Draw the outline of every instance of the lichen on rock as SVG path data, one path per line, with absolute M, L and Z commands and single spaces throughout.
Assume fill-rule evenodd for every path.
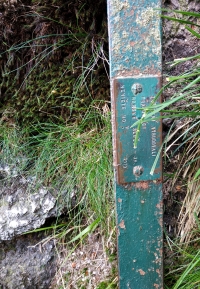
M 16 236 L 37 228 L 41 227 L 45 223 L 46 219 L 52 216 L 56 215 L 55 209 L 56 203 L 56 198 L 49 192 L 47 188 L 43 187 L 37 188 L 26 179 L 22 177 L 17 177 L 12 180 L 7 182 L 0 186 L 0 240 L 9 240 Z

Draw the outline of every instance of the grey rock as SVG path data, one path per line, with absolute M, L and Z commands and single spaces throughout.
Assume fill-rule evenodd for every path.
M 50 289 L 51 282 L 55 275 L 56 271 L 56 256 L 54 242 L 53 240 L 43 243 L 45 244 L 40 243 L 42 240 L 41 235 L 34 234 L 21 237 L 11 241 L 2 242 L 0 245 L 0 289 Z
M 16 236 L 43 226 L 47 218 L 60 216 L 63 211 L 65 211 L 71 207 L 74 196 L 74 191 L 70 196 L 64 187 L 59 194 L 59 190 L 54 188 L 48 188 L 44 186 L 33 176 L 27 176 L 20 174 L 16 165 L 0 164 L 0 242 L 3 240 L 10 240 Z
M 43 186 L 39 187 L 35 186 L 26 179 L 22 177 L 17 177 L 10 180 L 5 180 L 1 182 L 0 187 L 0 240 L 10 240 L 15 236 L 40 227 L 44 224 L 47 218 L 57 215 L 56 206 L 56 198 L 50 193 L 48 189 Z
M 77 188 L 74 188 L 70 194 L 61 178 L 56 187 L 46 187 L 34 176 L 23 174 L 23 172 L 19 170 L 17 164 L 20 163 L 19 167 L 21 167 L 22 163 L 26 164 L 26 158 L 15 159 L 11 165 L 0 163 L 0 242 L 4 240 L 10 240 L 14 237 L 41 227 L 49 217 L 59 217 L 62 213 L 66 213 L 70 209 L 76 206 L 76 198 Z
M 57 209 L 57 198 L 56 193 L 53 195 L 48 188 L 45 187 L 38 183 L 34 177 L 26 177 L 19 174 L 16 166 L 10 166 L 6 164 L 1 164 L 0 167 L 0 242 L 3 240 L 10 240 L 16 236 L 35 229 L 41 227 L 45 222 L 47 218 L 60 215 Z

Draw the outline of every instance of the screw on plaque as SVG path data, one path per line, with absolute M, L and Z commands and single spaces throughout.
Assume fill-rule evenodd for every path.
M 133 167 L 133 174 L 137 177 L 141 176 L 143 174 L 144 170 L 142 166 L 137 166 Z
M 134 83 L 131 88 L 132 91 L 134 95 L 136 95 L 142 92 L 142 85 L 139 83 Z

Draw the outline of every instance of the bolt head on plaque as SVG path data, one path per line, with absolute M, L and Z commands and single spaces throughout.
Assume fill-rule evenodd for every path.
M 133 174 L 137 177 L 141 176 L 143 174 L 144 170 L 142 166 L 137 166 L 133 167 Z
M 139 83 L 134 83 L 131 88 L 132 91 L 134 95 L 136 95 L 142 92 L 142 85 Z

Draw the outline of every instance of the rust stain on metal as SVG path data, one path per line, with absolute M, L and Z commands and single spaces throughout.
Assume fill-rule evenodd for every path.
M 130 42 L 130 46 L 133 47 L 136 43 L 137 42 L 131 41 Z
M 141 189 L 145 190 L 149 188 L 149 182 L 147 181 L 142 181 L 134 183 L 135 188 L 140 189 Z
M 139 269 L 138 271 L 142 277 L 143 276 L 146 274 L 142 269 L 141 269 Z
M 156 185 L 162 184 L 162 181 L 160 180 L 155 180 L 151 181 L 145 181 L 135 182 L 127 183 L 119 184 L 125 189 L 129 191 L 133 189 L 134 186 L 137 189 L 144 190 L 149 189 L 150 184 L 153 183 L 158 184 Z
M 162 201 L 156 205 L 156 209 L 157 208 L 160 210 L 162 210 L 163 206 L 163 201 Z
M 159 275 L 160 274 L 160 270 L 158 269 L 156 269 L 156 271 Z
M 125 229 L 125 227 L 126 229 L 125 224 L 123 219 L 119 224 L 119 226 L 121 229 Z
M 159 217 L 158 222 L 161 228 L 163 228 L 163 218 L 160 218 Z
M 162 75 L 161 72 L 157 70 L 154 66 L 146 66 L 146 68 L 144 69 L 140 68 L 142 69 L 136 67 L 133 69 L 129 70 L 125 70 L 121 71 L 122 70 L 116 71 L 116 77 L 122 76 L 125 77 L 132 77 L 136 75 L 140 76 L 147 75 L 155 75 L 159 77 L 163 76 Z
M 158 180 L 153 180 L 153 184 L 154 183 L 158 185 L 158 184 L 162 184 L 162 180 L 160 179 L 156 179 Z
M 133 188 L 134 186 L 136 189 L 145 190 L 149 188 L 149 185 L 150 181 L 141 181 L 139 182 L 134 182 L 121 184 L 121 186 L 125 188 L 126 190 L 131 191 Z
M 123 171 L 120 164 L 119 165 L 120 156 L 122 153 L 122 144 L 119 140 L 118 138 L 116 141 L 117 148 L 116 153 L 116 160 L 118 163 L 118 164 L 116 168 L 117 174 L 117 178 L 119 183 L 123 183 L 125 182 L 124 177 Z

